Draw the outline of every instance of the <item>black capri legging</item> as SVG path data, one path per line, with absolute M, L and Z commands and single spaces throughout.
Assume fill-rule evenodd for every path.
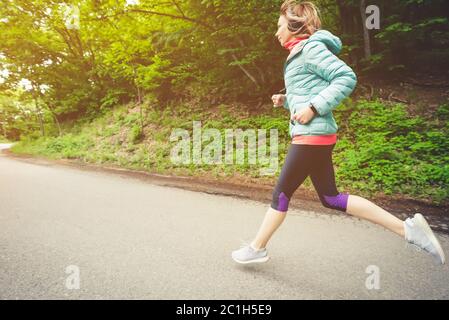
M 288 211 L 288 204 L 293 194 L 309 175 L 317 193 L 323 206 L 341 211 L 346 212 L 349 193 L 339 193 L 336 186 L 335 180 L 335 176 L 332 159 L 332 154 L 335 144 L 329 145 L 312 145 L 290 144 L 288 152 L 274 191 L 271 206 L 273 209 L 284 212 Z

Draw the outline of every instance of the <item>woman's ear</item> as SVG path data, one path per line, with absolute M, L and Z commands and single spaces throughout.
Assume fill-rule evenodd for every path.
M 297 21 L 288 21 L 288 30 L 293 33 L 297 32 L 301 27 L 302 29 L 303 24 L 301 22 Z

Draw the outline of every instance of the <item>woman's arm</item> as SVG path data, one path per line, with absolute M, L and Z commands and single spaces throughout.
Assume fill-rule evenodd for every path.
M 356 76 L 352 69 L 343 61 L 336 56 L 328 49 L 324 43 L 320 42 L 313 42 L 304 47 L 305 61 L 306 68 L 315 73 L 328 82 L 329 82 L 329 86 L 322 90 L 319 94 L 312 98 L 310 102 L 321 116 L 325 115 L 339 105 L 342 100 L 351 94 L 357 82 Z

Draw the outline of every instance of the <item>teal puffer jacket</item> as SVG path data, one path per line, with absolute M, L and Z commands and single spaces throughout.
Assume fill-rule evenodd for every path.
M 336 133 L 338 129 L 332 111 L 345 97 L 349 96 L 355 87 L 357 80 L 356 76 L 352 69 L 336 56 L 341 50 L 342 44 L 339 38 L 326 30 L 318 30 L 306 40 L 302 41 L 293 48 L 284 65 L 284 78 L 286 90 L 286 98 L 283 106 L 289 110 L 291 116 L 303 108 L 307 108 L 312 104 L 319 113 L 308 124 L 302 124 L 296 121 L 290 121 L 289 132 L 291 137 L 298 135 L 324 135 Z

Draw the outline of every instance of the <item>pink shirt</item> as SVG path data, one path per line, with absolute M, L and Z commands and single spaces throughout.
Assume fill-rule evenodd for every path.
M 332 134 L 328 135 L 309 136 L 303 135 L 297 135 L 292 138 L 292 144 L 297 144 L 318 145 L 331 145 L 336 143 L 337 141 L 337 134 Z

